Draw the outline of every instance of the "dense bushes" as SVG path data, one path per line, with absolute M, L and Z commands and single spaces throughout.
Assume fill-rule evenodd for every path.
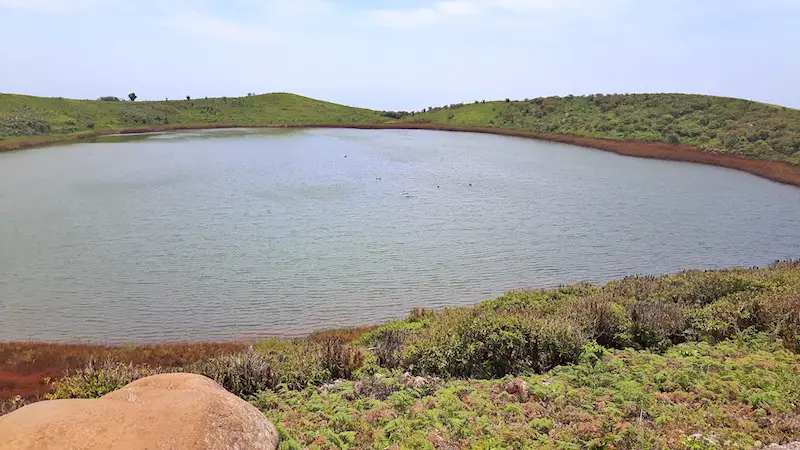
M 254 402 L 280 430 L 283 448 L 325 449 L 329 448 L 552 449 L 739 449 L 762 448 L 767 444 L 797 440 L 798 427 L 796 405 L 800 392 L 800 356 L 781 348 L 770 335 L 750 334 L 712 346 L 704 343 L 686 343 L 670 348 L 664 355 L 628 350 L 607 350 L 597 345 L 586 345 L 578 364 L 558 367 L 544 374 L 484 381 L 466 380 L 432 380 L 423 390 L 404 381 L 407 377 L 397 374 L 346 381 L 322 388 L 310 388 L 300 391 L 261 392 Z
M 547 371 L 555 366 L 577 362 L 584 343 L 594 341 L 608 348 L 632 348 L 662 351 L 676 344 L 688 341 L 720 342 L 748 330 L 768 332 L 782 339 L 788 348 L 797 348 L 800 338 L 800 265 L 796 261 L 776 264 L 765 269 L 714 271 L 687 271 L 663 277 L 630 277 L 601 287 L 582 284 L 549 290 L 514 292 L 471 308 L 458 308 L 431 313 L 424 317 L 395 322 L 364 337 L 365 343 L 378 357 L 378 363 L 388 368 L 399 367 L 420 374 L 432 374 L 451 377 L 494 378 L 512 374 Z
M 469 126 L 492 126 L 553 134 L 565 134 L 596 138 L 651 141 L 690 145 L 713 152 L 730 153 L 748 157 L 800 163 L 800 110 L 737 99 L 697 95 L 675 94 L 632 94 L 628 95 L 598 95 L 537 98 L 524 101 L 509 101 L 468 105 L 453 111 L 443 108 L 435 108 L 407 119 L 420 122 L 454 123 Z
M 582 284 L 547 290 L 515 291 L 471 308 L 457 308 L 438 311 L 415 310 L 408 319 L 395 321 L 369 332 L 353 343 L 347 344 L 341 336 L 356 336 L 353 331 L 319 333 L 304 341 L 266 341 L 245 352 L 210 359 L 183 369 L 207 375 L 238 395 L 249 396 L 268 389 L 300 389 L 341 379 L 352 379 L 358 370 L 370 372 L 398 369 L 416 374 L 448 377 L 490 379 L 512 374 L 543 373 L 557 366 L 578 363 L 586 344 L 594 342 L 605 348 L 630 348 L 662 352 L 677 344 L 692 341 L 716 343 L 748 333 L 763 332 L 781 340 L 788 349 L 800 349 L 800 262 L 783 262 L 761 269 L 714 271 L 688 271 L 660 277 L 631 277 L 600 286 Z M 132 379 L 153 371 L 121 365 L 109 365 L 98 368 L 90 367 L 60 382 L 54 395 L 58 397 L 95 396 L 119 387 Z

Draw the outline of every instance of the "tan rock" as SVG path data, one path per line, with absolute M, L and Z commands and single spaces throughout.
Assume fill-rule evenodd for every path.
M 34 403 L 0 418 L 0 449 L 172 449 L 276 449 L 279 441 L 275 427 L 253 406 L 225 390 L 215 382 L 203 376 L 191 374 L 161 374 L 138 380 L 97 400 L 57 400 Z

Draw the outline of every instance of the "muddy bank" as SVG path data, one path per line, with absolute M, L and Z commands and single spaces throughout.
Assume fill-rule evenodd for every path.
M 39 398 L 50 391 L 48 380 L 54 381 L 91 363 L 102 363 L 107 360 L 157 367 L 180 367 L 212 357 L 243 350 L 247 347 L 248 343 L 196 343 L 131 346 L 112 346 L 73 344 L 39 343 L 0 343 L 0 401 L 19 395 L 25 398 Z
M 0 406 L 4 400 L 19 396 L 30 399 L 38 399 L 50 392 L 52 387 L 47 380 L 54 381 L 85 367 L 91 363 L 102 363 L 109 360 L 129 364 L 166 368 L 178 368 L 205 361 L 210 358 L 242 351 L 264 340 L 247 341 L 246 340 L 225 342 L 194 342 L 115 346 L 86 343 L 10 342 L 0 342 Z M 312 341 L 325 342 L 334 339 L 348 343 L 377 328 L 377 324 L 368 326 L 313 331 L 305 338 Z
M 447 131 L 463 131 L 538 139 L 609 151 L 628 156 L 713 165 L 743 171 L 778 182 L 800 187 L 800 166 L 784 162 L 750 159 L 734 155 L 713 153 L 701 151 L 691 146 L 652 142 L 610 140 L 569 135 L 551 135 L 519 130 L 494 128 L 464 127 L 424 123 L 420 124 L 389 123 L 373 125 L 358 125 L 353 127 L 364 129 L 421 129 Z
M 734 155 L 705 152 L 688 145 L 677 145 L 657 142 L 623 141 L 583 137 L 571 135 L 552 135 L 520 130 L 477 127 L 466 127 L 432 123 L 409 123 L 387 122 L 371 124 L 324 124 L 269 126 L 220 124 L 208 125 L 175 125 L 100 131 L 70 136 L 56 137 L 50 140 L 16 140 L 0 142 L 0 151 L 16 150 L 70 142 L 78 142 L 109 135 L 191 130 L 238 128 L 327 128 L 427 130 L 472 132 L 537 139 L 574 145 L 603 150 L 629 156 L 713 165 L 747 172 L 774 181 L 800 187 L 800 166 L 785 162 L 751 159 Z

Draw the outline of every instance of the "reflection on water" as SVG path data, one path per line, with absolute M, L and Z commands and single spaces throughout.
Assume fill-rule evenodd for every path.
M 587 281 L 599 282 L 635 273 L 663 273 L 681 269 L 760 265 L 800 255 L 800 190 L 741 173 L 707 166 L 631 158 L 559 144 L 477 134 L 413 131 L 259 129 L 198 131 L 164 134 L 105 136 L 92 143 L 0 154 L 0 340 L 88 340 L 114 342 L 234 339 L 275 335 L 296 335 L 320 328 L 374 323 L 405 315 L 413 306 L 436 307 L 470 304 L 515 288 Z
M 176 132 L 161 132 L 105 135 L 92 138 L 87 142 L 98 143 L 124 143 L 157 140 L 168 140 L 173 141 L 180 140 L 217 139 L 222 139 L 275 136 L 289 136 L 304 132 L 303 130 L 294 128 L 240 128 L 232 129 L 227 128 L 223 129 L 191 130 Z

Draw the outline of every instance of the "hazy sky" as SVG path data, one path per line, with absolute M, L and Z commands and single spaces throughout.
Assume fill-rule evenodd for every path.
M 590 93 L 663 92 L 703 93 L 747 98 L 800 108 L 800 0 L 503 0 L 395 1 L 373 0 L 0 0 L 0 92 L 81 98 L 137 93 L 141 100 L 286 91 L 338 102 L 381 109 L 414 109 L 462 101 Z

